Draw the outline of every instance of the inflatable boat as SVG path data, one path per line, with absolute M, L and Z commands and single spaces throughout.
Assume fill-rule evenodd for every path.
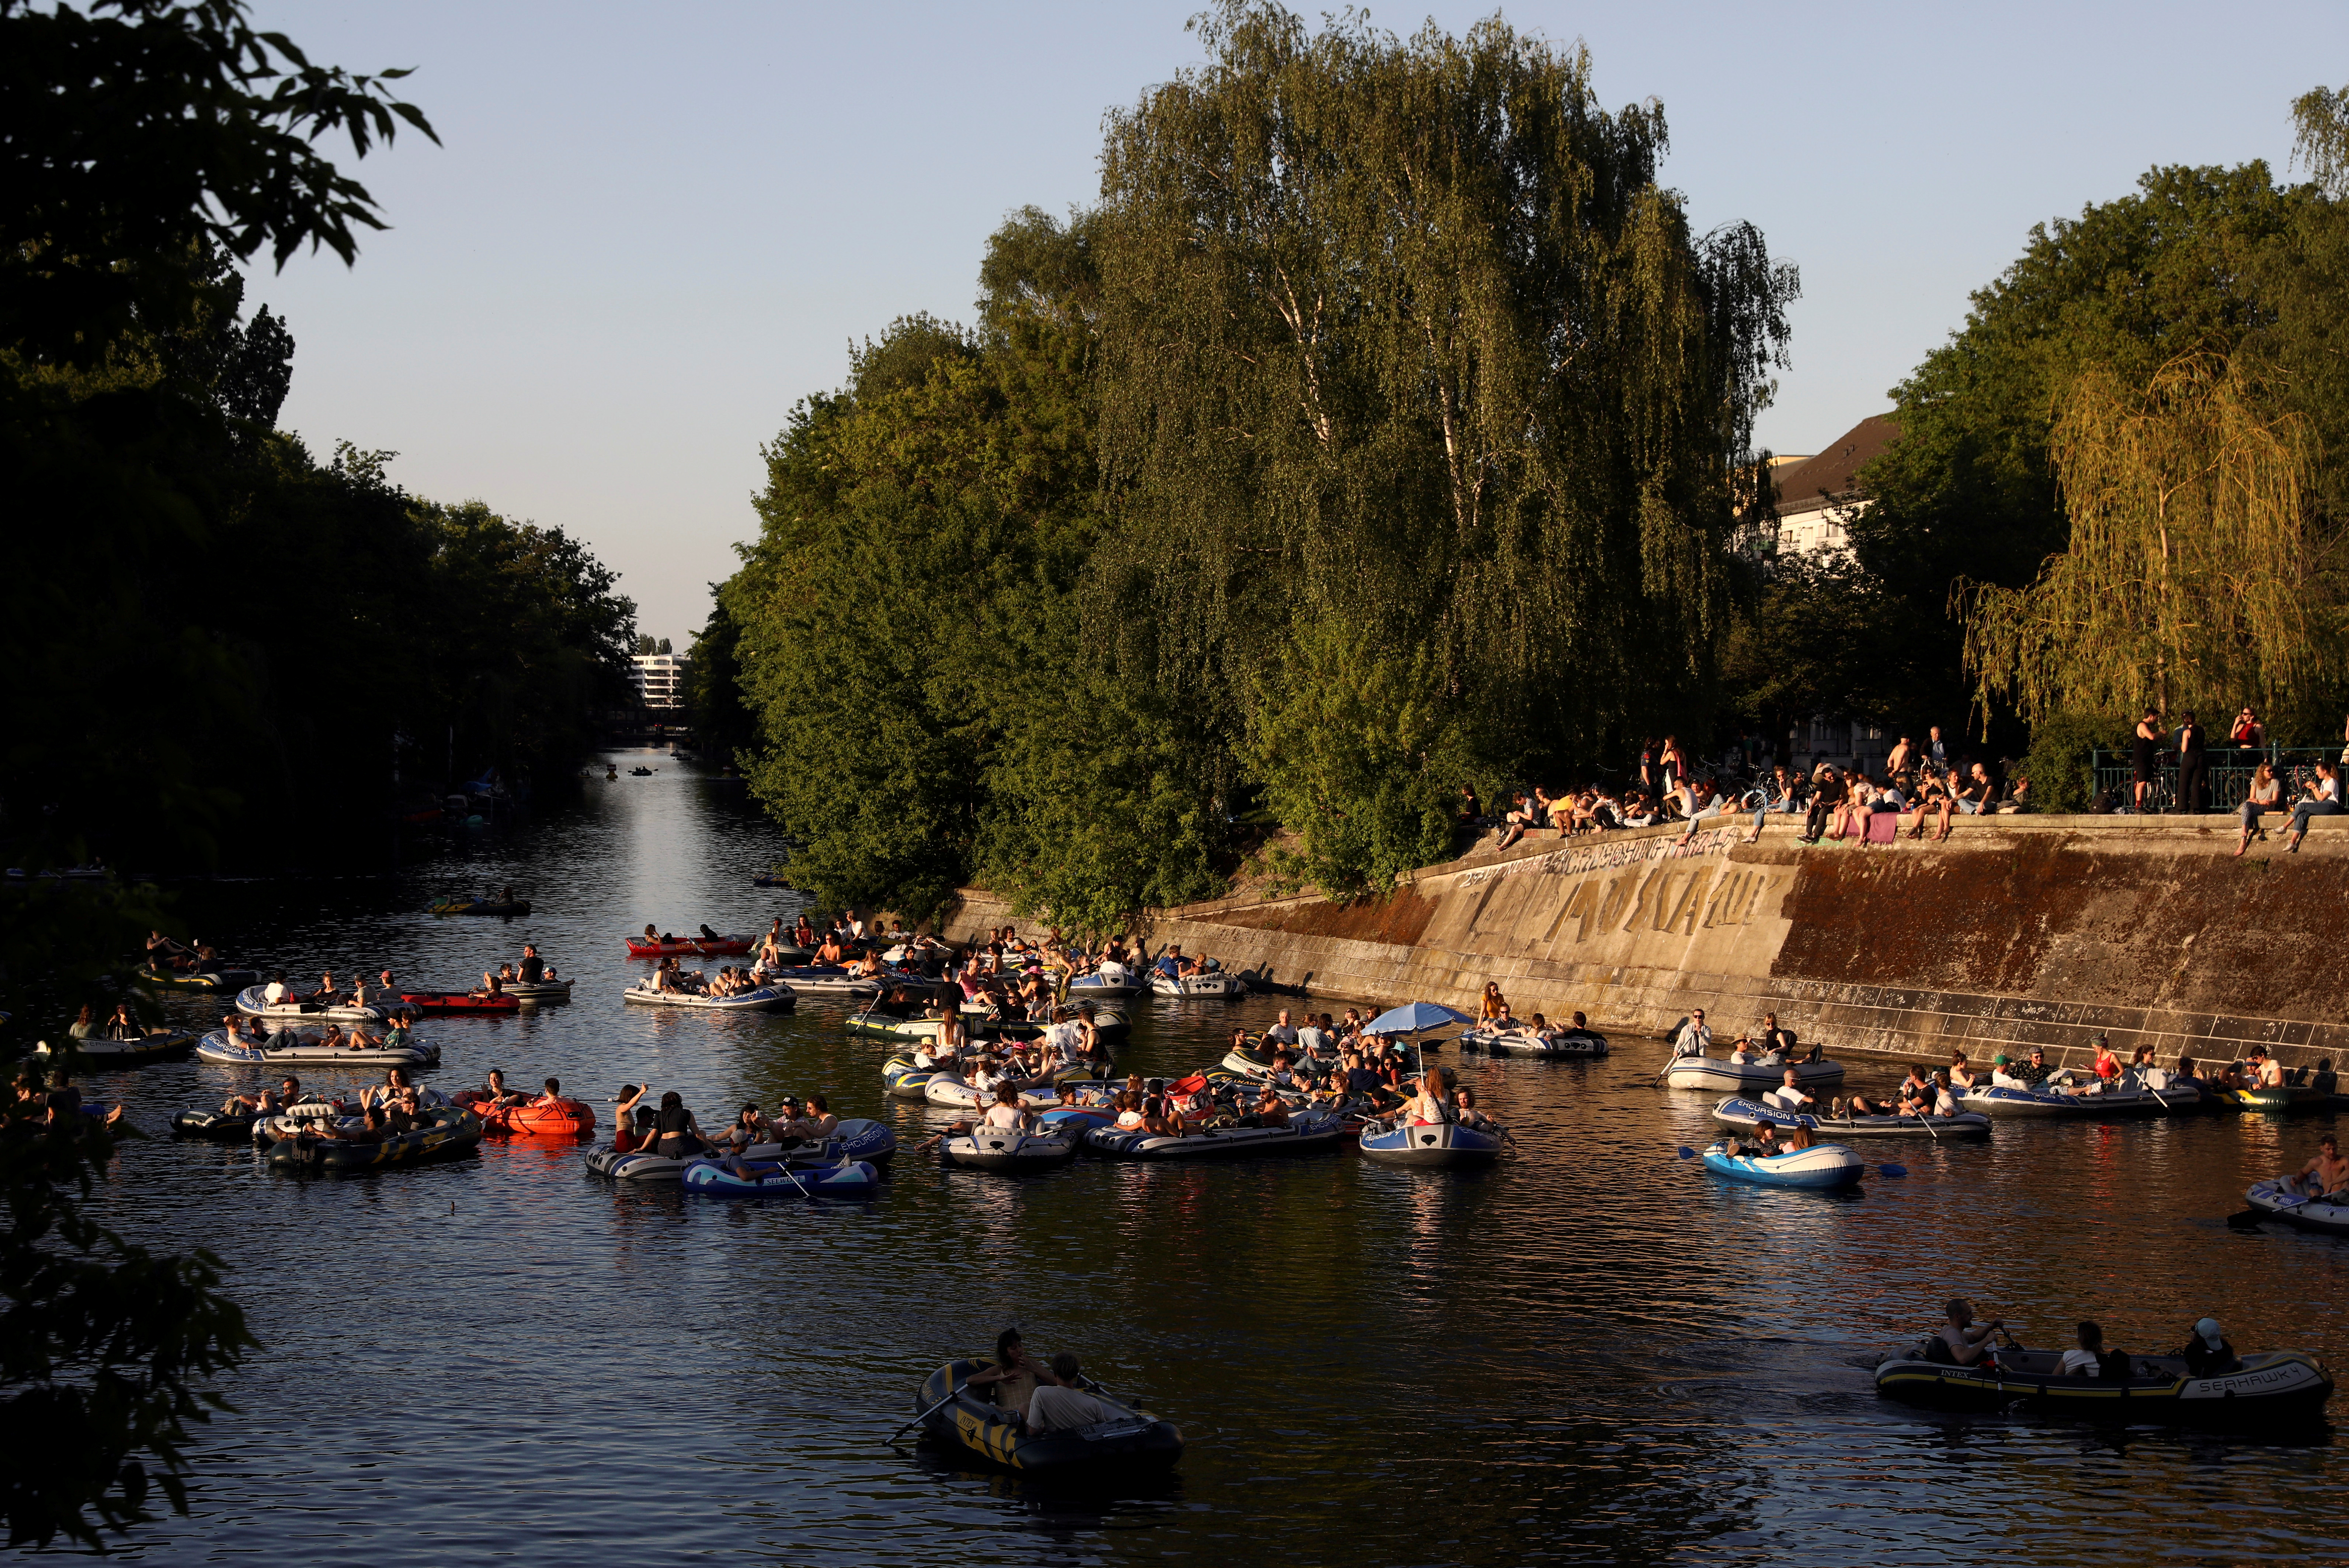
M 844 1160 L 878 1165 L 887 1162 L 897 1150 L 895 1133 L 885 1124 L 869 1119 L 843 1119 L 833 1137 L 819 1143 L 768 1144 L 750 1145 L 740 1152 L 750 1161 L 787 1163 L 797 1169 L 835 1164 Z M 702 1153 L 673 1158 L 640 1150 L 618 1151 L 607 1147 L 590 1153 L 587 1161 L 590 1171 L 617 1180 L 639 1182 L 678 1181 L 694 1166 L 713 1162 L 716 1157 Z
M 1721 1124 L 1746 1131 L 1764 1124 L 1784 1130 L 1805 1127 L 1822 1136 L 1836 1139 L 1909 1136 L 1930 1138 L 1980 1138 L 1991 1135 L 1992 1120 L 1978 1111 L 1962 1111 L 1954 1116 L 1925 1118 L 1895 1115 L 1829 1116 L 1791 1111 L 1763 1100 L 1732 1097 L 1720 1101 L 1712 1115 Z
M 247 1141 L 252 1140 L 258 1117 L 250 1111 L 232 1113 L 212 1109 L 190 1109 L 177 1114 L 171 1119 L 171 1129 L 175 1136 L 218 1141 Z
M 842 1027 L 848 1033 L 912 1045 L 936 1038 L 942 1021 L 936 1017 L 902 1017 L 884 1013 L 868 1011 L 852 1014 L 842 1019 Z
M 265 1043 L 258 1046 L 242 1038 L 232 1042 L 224 1031 L 214 1031 L 201 1037 L 194 1052 L 200 1060 L 219 1064 L 273 1067 L 288 1066 L 335 1066 L 374 1068 L 395 1066 L 436 1067 L 441 1055 L 438 1044 L 411 1037 L 406 1047 L 372 1046 L 356 1050 L 346 1045 L 326 1047 L 319 1031 L 288 1029 L 271 1034 Z
M 2294 1350 L 2241 1356 L 2235 1370 L 2211 1377 L 2193 1377 L 2180 1357 L 2127 1355 L 2126 1377 L 2061 1376 L 2061 1352 L 2001 1346 L 1981 1365 L 1964 1367 L 1928 1358 L 1929 1340 L 1910 1349 L 1897 1352 L 1878 1364 L 1874 1377 L 1879 1394 L 1909 1403 L 1956 1409 L 1993 1410 L 2014 1405 L 2064 1418 L 2141 1422 L 2157 1420 L 2217 1424 L 2281 1424 L 2318 1419 L 2334 1387 L 2327 1368 L 2314 1357 Z
M 510 993 L 401 992 L 399 1000 L 423 1014 L 444 1015 L 505 1015 L 519 1012 L 521 999 Z
M 2349 1234 L 2349 1191 L 2313 1197 L 2293 1191 L 2285 1181 L 2280 1179 L 2255 1183 L 2247 1192 L 2247 1204 L 2267 1217 L 2305 1229 L 2336 1234 Z
M 1715 1143 L 1702 1153 L 1705 1169 L 1724 1179 L 1764 1186 L 1816 1190 L 1837 1189 L 1857 1184 L 1864 1174 L 1865 1161 L 1851 1149 L 1831 1143 L 1768 1156 L 1730 1155 L 1724 1144 Z
M 1084 1151 L 1102 1158 L 1134 1161 L 1196 1161 L 1237 1158 L 1299 1156 L 1330 1150 L 1351 1136 L 1340 1117 L 1330 1111 L 1297 1112 L 1287 1127 L 1236 1126 L 1190 1133 L 1179 1138 L 1107 1127 L 1093 1128 L 1082 1136 Z
M 1177 978 L 1152 970 L 1147 984 L 1154 995 L 1183 999 L 1235 999 L 1246 994 L 1247 986 L 1237 977 L 1217 971 Z
M 553 1105 L 525 1104 L 493 1107 L 486 1104 L 487 1097 L 478 1089 L 464 1089 L 450 1097 L 453 1103 L 471 1110 L 481 1119 L 486 1134 L 573 1140 L 592 1135 L 597 1124 L 595 1110 L 586 1103 L 566 1098 Z
M 61 1057 L 69 1050 L 95 1068 L 124 1068 L 185 1056 L 197 1045 L 197 1037 L 189 1030 L 158 1027 L 134 1038 L 121 1039 L 94 1036 L 78 1040 L 69 1040 L 64 1047 L 54 1047 L 45 1040 L 35 1046 L 35 1054 L 43 1057 Z
M 1015 1129 L 983 1127 L 968 1135 L 946 1138 L 940 1144 L 941 1160 L 947 1164 L 1003 1174 L 1026 1174 L 1063 1166 L 1076 1157 L 1081 1128 L 1071 1128 L 1064 1119 L 1050 1130 L 1024 1132 Z
M 1788 1062 L 1775 1058 L 1738 1062 L 1699 1055 L 1676 1055 L 1666 1063 L 1661 1074 L 1671 1088 L 1707 1089 L 1733 1094 L 1747 1089 L 1765 1089 L 1780 1085 L 1788 1068 L 1796 1072 L 1798 1084 L 1807 1089 L 1841 1083 L 1846 1072 L 1842 1064 L 1829 1060 Z
M 1593 1059 L 1608 1056 L 1609 1044 L 1605 1037 L 1588 1029 L 1571 1029 L 1545 1036 L 1527 1029 L 1500 1030 L 1477 1027 L 1456 1037 L 1463 1051 L 1481 1051 L 1496 1056 L 1522 1056 L 1572 1059 Z
M 630 985 L 622 993 L 626 1003 L 717 1011 L 752 1012 L 792 1011 L 797 997 L 790 987 L 770 985 L 747 992 L 722 997 L 688 993 L 657 990 L 642 983 Z
M 926 1085 L 936 1069 L 917 1068 L 910 1056 L 897 1055 L 887 1058 L 883 1067 L 885 1090 L 892 1099 L 924 1100 Z
M 383 1023 L 394 1016 L 413 1016 L 415 1009 L 398 1000 L 380 1000 L 366 1006 L 346 1001 L 320 1002 L 315 991 L 304 993 L 289 992 L 281 1001 L 273 1004 L 266 1000 L 266 986 L 254 985 L 237 994 L 234 1005 L 238 1011 L 250 1016 L 306 1022 L 342 1022 Z
M 933 1073 L 924 1087 L 923 1098 L 929 1105 L 948 1109 L 980 1110 L 995 1103 L 998 1090 L 1005 1087 L 1018 1090 L 1021 1106 L 1035 1109 L 1053 1103 L 1057 1097 L 1050 1078 L 1009 1079 L 983 1091 L 952 1072 L 941 1071 Z
M 532 913 L 532 904 L 527 901 L 502 902 L 481 899 L 453 899 L 436 903 L 429 906 L 429 912 L 438 915 L 522 916 Z
M 2054 1119 L 2108 1119 L 2164 1115 L 2199 1108 L 2205 1102 L 2199 1086 L 2182 1079 L 2159 1089 L 2125 1077 L 2109 1083 L 2075 1080 L 2068 1072 L 2057 1072 L 2033 1090 L 1983 1083 L 1959 1097 L 1964 1109 L 1997 1118 Z
M 295 1172 L 342 1171 L 413 1164 L 463 1156 L 476 1150 L 484 1131 L 480 1119 L 460 1108 L 450 1106 L 427 1110 L 422 1126 L 403 1133 L 384 1133 L 378 1142 L 359 1142 L 347 1137 L 324 1138 L 293 1128 L 274 1134 L 264 1158 L 273 1169 Z M 364 1128 L 361 1119 L 343 1119 L 346 1132 Z
M 692 937 L 652 941 L 637 936 L 625 937 L 628 955 L 634 958 L 669 956 L 725 956 L 748 954 L 753 944 L 752 937 L 737 934 L 710 938 Z
M 506 995 L 524 1003 L 535 1003 L 569 1000 L 574 982 L 568 979 L 549 979 L 537 981 L 505 981 L 502 987 Z
M 1069 984 L 1068 995 L 1070 1001 L 1125 1001 L 1138 995 L 1142 989 L 1142 981 L 1136 972 L 1118 964 L 1106 964 L 1091 973 L 1075 976 Z
M 787 1162 L 744 1162 L 750 1174 L 747 1177 L 707 1161 L 682 1172 L 684 1190 L 710 1196 L 735 1197 L 864 1198 L 874 1195 L 880 1184 L 879 1174 L 873 1165 L 860 1161 L 799 1167 Z
M 212 992 L 240 990 L 261 982 L 261 975 L 252 969 L 223 969 L 197 972 L 160 971 L 144 968 L 137 972 L 137 979 L 146 985 L 161 989 Z
M 1455 1123 L 1425 1125 L 1400 1124 L 1389 1130 L 1371 1122 L 1361 1127 L 1358 1146 L 1364 1156 L 1381 1164 L 1426 1168 L 1456 1168 L 1491 1165 L 1501 1156 L 1505 1130 L 1471 1128 Z
M 1081 1475 L 1093 1480 L 1166 1470 L 1179 1460 L 1184 1448 L 1181 1434 L 1171 1422 L 1106 1398 L 1097 1387 L 1092 1390 L 1114 1412 L 1111 1418 L 1090 1426 L 1036 1433 L 1029 1430 L 1014 1411 L 995 1405 L 963 1385 L 971 1375 L 994 1366 L 991 1357 L 953 1361 L 930 1375 L 916 1393 L 914 1413 L 932 1439 L 963 1459 L 1024 1473 Z
M 2215 1100 L 2220 1107 L 2271 1115 L 2331 1109 L 2333 1096 L 2311 1087 L 2288 1085 L 2271 1088 L 2222 1088 L 2215 1091 Z
M 895 978 L 889 975 L 864 978 L 854 978 L 844 965 L 793 965 L 760 967 L 753 971 L 753 977 L 761 981 L 787 984 L 794 989 L 814 995 L 873 997 L 881 995 L 885 982 Z

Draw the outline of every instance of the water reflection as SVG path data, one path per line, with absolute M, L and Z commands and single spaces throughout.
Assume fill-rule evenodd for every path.
M 2298 1160 L 2331 1119 L 2002 1128 L 1987 1145 L 1875 1146 L 1855 1198 L 1724 1187 L 1673 1154 L 1711 1138 L 1707 1099 L 1653 1088 L 1654 1045 L 1630 1040 L 1599 1064 L 1451 1059 L 1519 1140 L 1517 1156 L 1480 1175 L 1395 1171 L 1345 1157 L 1200 1168 L 1092 1163 L 1011 1181 L 907 1159 L 870 1202 L 714 1202 L 587 1178 L 576 1150 L 494 1142 L 461 1164 L 316 1181 L 270 1175 L 244 1147 L 155 1141 L 126 1149 L 106 1206 L 136 1239 L 221 1250 L 267 1348 L 202 1446 L 194 1518 L 142 1532 L 134 1556 L 309 1562 L 319 1541 L 380 1565 L 512 1554 L 918 1563 L 1366 1561 L 1648 1563 L 1706 1554 L 1861 1562 L 2057 1563 L 2349 1555 L 2330 1435 L 2269 1440 L 1952 1419 L 1880 1404 L 1865 1368 L 1962 1292 L 2054 1345 L 2084 1315 L 2129 1347 L 2168 1348 L 2214 1309 L 2240 1345 L 2296 1344 L 2338 1358 L 2343 1248 L 2327 1238 L 2225 1230 L 2249 1181 Z M 797 894 L 749 886 L 781 848 L 740 798 L 671 763 L 637 780 L 624 777 L 511 839 L 474 834 L 451 856 L 402 875 L 198 889 L 197 924 L 294 969 L 392 966 L 406 981 L 456 986 L 533 941 L 579 985 L 569 1006 L 435 1024 L 447 1055 L 436 1086 L 554 1074 L 600 1104 L 623 1082 L 678 1088 L 708 1121 L 791 1091 L 887 1120 L 911 1143 L 949 1118 L 880 1094 L 882 1047 L 842 1034 L 839 1006 L 810 998 L 792 1016 L 694 1016 L 624 1006 L 625 934 L 650 921 L 747 931 L 798 911 Z M 1071 1495 L 888 1445 L 924 1374 L 1011 1322 L 1181 1424 L 1192 1446 L 1163 1493 Z M 1173 1075 L 1217 1059 L 1233 1021 L 1269 1019 L 1272 1000 L 1143 1006 L 1120 1068 Z M 252 1080 L 243 1071 L 184 1062 L 92 1080 L 148 1126 Z M 430 895 L 486 882 L 512 882 L 536 908 L 512 923 L 421 915 Z M 289 1440 L 286 1416 L 326 1387 L 368 1389 L 333 1443 Z M 305 1072 L 352 1088 L 373 1075 Z

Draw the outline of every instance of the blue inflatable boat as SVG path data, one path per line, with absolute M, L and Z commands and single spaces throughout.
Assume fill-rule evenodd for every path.
M 865 1198 L 876 1192 L 880 1179 L 874 1165 L 861 1161 L 794 1171 L 781 1161 L 745 1162 L 752 1176 L 745 1178 L 714 1162 L 698 1164 L 686 1171 L 681 1180 L 686 1190 L 709 1195 L 739 1197 Z
M 1718 1143 L 1706 1148 L 1702 1156 L 1705 1169 L 1725 1179 L 1765 1186 L 1819 1190 L 1837 1189 L 1858 1183 L 1866 1164 L 1857 1152 L 1842 1145 L 1826 1144 L 1764 1157 L 1727 1153 L 1725 1144 Z

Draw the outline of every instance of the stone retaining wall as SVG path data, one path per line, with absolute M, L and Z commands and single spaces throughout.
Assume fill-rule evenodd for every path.
M 1660 1035 L 1701 1006 L 1719 1031 L 1755 1026 L 1764 1011 L 1830 1049 L 1935 1059 L 2045 1045 L 2058 1059 L 2079 1059 L 2100 1029 L 2125 1057 L 2142 1042 L 2162 1057 L 2233 1058 L 2258 1043 L 2293 1065 L 2349 1061 L 2349 983 L 2332 929 L 2349 898 L 2349 817 L 2318 820 L 2302 854 L 2263 844 L 2238 861 L 2230 818 L 2040 817 L 1961 820 L 1945 844 L 1803 846 L 1783 820 L 1747 846 L 1745 824 L 1709 829 L 1684 844 L 1669 827 L 1475 854 L 1421 872 L 1386 898 L 1344 906 L 1316 898 L 1206 903 L 1154 913 L 1144 933 L 1154 950 L 1174 942 L 1276 988 L 1331 1001 L 1392 1003 L 1423 998 L 1471 1008 L 1487 979 L 1498 981 L 1518 1015 L 1585 1013 L 1595 1027 L 1625 1035 Z M 947 923 L 957 940 L 1010 919 L 1000 899 L 972 890 Z

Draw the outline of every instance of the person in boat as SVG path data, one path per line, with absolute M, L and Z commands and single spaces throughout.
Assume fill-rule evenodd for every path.
M 2286 1075 L 2280 1060 L 2269 1053 L 2264 1047 L 2254 1047 L 2251 1054 L 2253 1087 L 2263 1089 L 2285 1088 Z
M 1895 1092 L 1895 1099 L 1902 1115 L 1922 1115 L 1925 1108 L 1930 1105 L 1932 1086 L 1918 1067 L 1911 1065 Z
M 2093 1070 L 2098 1080 L 2109 1085 L 2119 1079 L 2122 1065 L 2111 1047 L 2107 1037 L 2100 1032 L 2094 1039 Z
M 816 944 L 816 932 L 806 913 L 802 912 L 798 917 L 792 930 L 792 944 L 803 950 L 812 948 Z
M 1706 1023 L 1703 1009 L 1693 1009 L 1688 1019 L 1675 1034 L 1673 1048 L 1675 1056 L 1701 1057 L 1705 1055 L 1713 1040 L 1712 1033 Z
M 404 1067 L 393 1066 L 387 1069 L 385 1082 L 379 1086 L 369 1086 L 362 1089 L 360 1099 L 362 1109 L 370 1104 L 388 1104 L 399 1098 L 403 1091 L 412 1093 L 415 1088 Z
M 412 1048 L 411 1020 L 403 1013 L 394 1016 L 388 1026 L 386 1034 L 377 1043 L 386 1049 L 405 1050 Z
M 1785 1151 L 1779 1140 L 1779 1130 L 1774 1123 L 1764 1119 L 1753 1129 L 1750 1138 L 1733 1136 L 1724 1139 L 1723 1144 L 1723 1152 L 1731 1158 L 1744 1157 L 1756 1159 L 1769 1158 Z
M 2320 1139 L 2317 1152 L 2295 1174 L 2282 1184 L 2289 1191 L 2316 1197 L 2335 1193 L 2349 1186 L 2349 1162 L 2344 1162 L 2340 1156 L 2336 1136 L 2328 1132 Z
M 492 1109 L 527 1104 L 529 1096 L 509 1088 L 502 1069 L 492 1068 L 489 1073 L 484 1086 L 479 1092 L 483 1101 Z
M 1781 1109 L 1797 1114 L 1816 1110 L 1816 1099 L 1802 1088 L 1799 1071 L 1792 1067 L 1784 1071 L 1781 1083 L 1772 1095 Z
M 232 1116 L 249 1114 L 257 1116 L 274 1114 L 300 1100 L 302 1092 L 298 1078 L 289 1075 L 282 1079 L 280 1087 L 274 1091 L 265 1087 L 253 1096 L 231 1096 L 222 1104 L 221 1114 Z
M 2103 1332 L 2098 1323 L 2084 1320 L 2077 1324 L 2077 1346 L 2064 1352 L 2058 1367 L 2058 1376 L 2100 1378 L 2106 1376 L 2108 1354 L 2103 1346 Z
M 1748 1037 L 1741 1033 L 1732 1043 L 1727 1058 L 1732 1064 L 1747 1065 L 1755 1063 L 1758 1057 Z
M 523 950 L 523 956 L 518 968 L 518 979 L 524 984 L 537 985 L 546 977 L 546 966 L 534 944 L 526 943 Z
M 615 1130 L 613 1148 L 615 1152 L 629 1152 L 639 1146 L 640 1139 L 631 1117 L 649 1087 L 624 1085 L 615 1099 L 616 1109 L 614 1116 Z
M 362 1114 L 362 1125 L 356 1128 L 346 1127 L 334 1118 L 321 1119 L 310 1134 L 322 1140 L 337 1140 L 360 1144 L 381 1144 L 387 1133 L 387 1112 L 382 1106 L 366 1108 Z
M 77 1040 L 87 1039 L 98 1032 L 100 1026 L 96 1018 L 94 1006 L 85 1003 L 80 1007 L 75 1019 L 68 1028 L 69 1037 Z
M 129 1001 L 119 1003 L 105 1027 L 105 1038 L 117 1041 L 129 1041 L 143 1038 L 145 1031 L 132 1016 Z
M 2206 1316 L 2197 1321 L 2188 1342 L 2178 1354 L 2185 1360 L 2188 1376 L 2198 1378 L 2221 1376 L 2239 1370 L 2241 1363 L 2231 1345 L 2226 1340 L 2217 1321 Z
M 471 994 L 475 996 L 485 999 L 494 999 L 503 995 L 503 981 L 502 975 L 486 970 L 482 975 L 482 985 Z
M 715 1141 L 722 1150 L 737 1154 L 750 1147 L 779 1140 L 778 1131 L 761 1113 L 757 1102 L 747 1102 L 742 1106 L 736 1121 L 720 1133 Z
M 1945 1323 L 1934 1337 L 1933 1346 L 1940 1353 L 1929 1355 L 1930 1359 L 1967 1367 L 1978 1364 L 1989 1347 L 1988 1342 L 1992 1335 L 2003 1327 L 2002 1319 L 1992 1319 L 1983 1325 L 1975 1323 L 1973 1304 L 1963 1298 L 1952 1298 L 1945 1305 Z
M 274 972 L 271 980 L 264 988 L 264 998 L 265 1005 L 274 1006 L 286 1000 L 290 993 L 290 988 L 286 983 L 285 972 Z
M 1780 1026 L 1775 1012 L 1765 1012 L 1757 1038 L 1763 1049 L 1785 1060 L 1794 1060 L 1798 1039 L 1794 1032 Z M 1575 1014 L 1575 1027 L 1579 1030 L 1586 1026 L 1581 1013 Z
M 992 1366 L 970 1376 L 963 1386 L 969 1389 L 990 1388 L 996 1403 L 1023 1419 L 1034 1392 L 1044 1384 L 1058 1385 L 1059 1379 L 1050 1369 L 1037 1363 L 1027 1354 L 1019 1331 L 1009 1327 L 998 1336 Z
M 2034 1047 L 2029 1054 L 2028 1061 L 2020 1068 L 2010 1068 L 2008 1076 L 2016 1080 L 2019 1087 L 2035 1091 L 2043 1088 L 2054 1069 L 2046 1060 L 2044 1047 Z
M 827 933 L 812 955 L 812 963 L 817 965 L 837 967 L 844 965 L 847 954 L 836 933 Z
M 1971 1070 L 1966 1051 L 1955 1050 L 1946 1073 L 1950 1082 L 1960 1093 L 1975 1088 L 1980 1076 Z
M 1454 1094 L 1454 1108 L 1459 1125 L 1488 1132 L 1498 1132 L 1498 1124 L 1478 1108 L 1474 1090 L 1463 1086 Z
M 1453 1122 L 1455 1117 L 1451 1096 L 1453 1086 L 1447 1079 L 1450 1076 L 1447 1069 L 1437 1068 L 1430 1070 L 1422 1077 L 1417 1092 L 1406 1102 L 1402 1113 L 1412 1125 L 1439 1125 Z
M 827 1140 L 837 1133 L 841 1119 L 830 1110 L 827 1098 L 821 1094 L 810 1096 L 805 1105 L 802 1121 L 807 1130 L 804 1135 L 816 1141 Z
M 529 1103 L 535 1108 L 557 1108 L 567 1109 L 568 1103 L 562 1094 L 559 1078 L 550 1077 L 543 1080 L 543 1092 Z
M 715 1147 L 699 1128 L 691 1109 L 683 1106 L 681 1095 L 675 1090 L 663 1092 L 652 1130 L 651 1150 L 665 1158 L 683 1158 L 691 1154 L 709 1151 Z

